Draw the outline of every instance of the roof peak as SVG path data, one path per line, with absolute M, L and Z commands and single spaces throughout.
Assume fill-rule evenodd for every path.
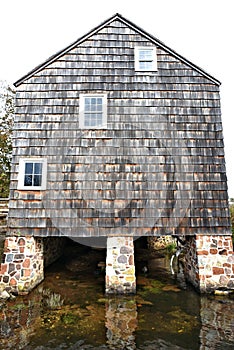
M 215 78 L 208 73 L 207 73 L 201 68 L 194 64 L 190 61 L 182 56 L 155 37 L 147 32 L 143 29 L 138 26 L 118 13 L 116 13 L 110 17 L 99 25 L 90 30 L 87 34 L 84 35 L 68 46 L 47 59 L 46 61 L 36 67 L 13 84 L 16 88 L 41 70 L 45 68 L 55 60 L 57 59 L 73 48 L 81 43 L 102 28 L 106 26 L 112 22 L 117 19 L 121 20 L 124 23 L 131 28 L 147 38 L 149 40 L 156 44 L 163 49 L 179 59 L 192 68 L 210 80 L 217 85 L 221 85 L 220 81 Z

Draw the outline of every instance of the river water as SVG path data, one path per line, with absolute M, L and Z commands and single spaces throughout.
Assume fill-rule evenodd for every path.
M 104 292 L 104 271 L 105 251 L 93 249 L 75 244 L 67 246 L 65 255 L 57 262 L 45 270 L 45 280 L 27 296 L 19 296 L 0 305 L 0 349 L 50 350 L 54 349 L 81 350 L 107 349 L 116 350 L 124 350 L 187 349 L 192 350 L 221 349 L 225 350 L 234 349 L 234 295 L 224 296 L 201 296 L 197 293 L 185 282 L 181 266 L 174 266 L 175 274 L 170 273 L 169 258 L 160 255 L 150 254 L 146 249 L 136 248 L 137 290 L 137 296 L 115 296 L 107 297 Z M 146 265 L 148 272 L 143 272 Z

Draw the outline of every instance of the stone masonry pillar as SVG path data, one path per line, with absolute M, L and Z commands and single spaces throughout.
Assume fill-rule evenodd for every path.
M 43 249 L 43 239 L 38 237 L 26 236 L 18 237 L 12 236 L 7 238 L 6 236 L 2 262 L 0 268 L 0 287 L 8 291 L 17 293 L 18 294 L 26 294 L 32 290 L 37 285 L 43 280 L 44 276 Z
M 231 236 L 203 235 L 195 235 L 197 236 L 187 237 L 187 248 L 185 256 L 185 277 L 202 293 L 209 293 L 219 289 L 227 289 L 234 290 L 234 255 L 233 251 L 232 238 Z
M 133 237 L 107 237 L 107 245 L 106 268 L 106 294 L 128 294 L 136 292 L 136 279 L 135 275 L 134 252 L 134 248 Z

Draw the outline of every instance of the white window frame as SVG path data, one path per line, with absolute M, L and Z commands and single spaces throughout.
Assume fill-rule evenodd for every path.
M 154 46 L 136 46 L 135 49 L 134 53 L 135 55 L 135 71 L 146 72 L 150 72 L 157 71 L 157 56 L 156 47 Z M 152 62 L 152 66 L 151 69 L 145 68 L 140 68 L 140 62 L 141 62 L 140 58 L 140 54 L 141 50 L 148 50 L 152 52 L 152 60 L 146 60 L 143 62 Z
M 47 175 L 47 159 L 45 158 L 21 158 L 19 161 L 19 168 L 18 181 L 18 185 L 17 189 L 20 190 L 34 190 L 32 191 L 38 190 L 36 191 L 44 190 L 46 189 Z M 28 186 L 24 185 L 25 173 L 25 164 L 27 163 L 40 163 L 42 164 L 42 168 L 41 177 L 42 175 L 41 185 L 39 186 Z
M 107 94 L 105 93 L 88 93 L 86 94 L 80 94 L 79 97 L 79 127 L 82 129 L 102 129 L 107 127 Z M 91 97 L 97 98 L 101 98 L 102 100 L 102 123 L 99 125 L 93 126 L 89 126 L 85 125 L 85 98 L 93 98 Z

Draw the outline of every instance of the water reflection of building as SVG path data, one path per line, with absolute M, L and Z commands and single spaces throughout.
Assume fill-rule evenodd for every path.
M 1 305 L 0 314 L 0 349 L 8 350 L 15 349 L 24 349 L 29 344 L 29 340 L 32 335 L 36 330 L 36 324 L 35 320 L 40 319 L 40 311 L 41 313 L 40 304 L 41 298 L 39 294 L 34 296 L 33 301 L 30 299 L 22 300 L 15 304 Z
M 213 349 L 230 349 L 230 350 L 234 348 L 234 320 L 233 316 L 234 312 L 234 301 L 230 299 L 213 299 L 205 297 L 201 297 L 201 304 L 200 315 L 202 324 L 200 334 L 200 341 L 201 343 L 200 350 Z
M 107 342 L 106 344 L 108 350 L 153 350 L 157 349 L 166 350 L 185 350 L 185 349 L 170 342 L 166 340 L 158 338 L 152 341 L 147 341 L 138 347 L 136 346 L 136 342 L 135 331 L 137 330 L 138 318 L 137 306 L 135 300 L 130 298 L 125 298 L 119 297 L 117 298 L 109 299 L 106 305 L 106 323 L 105 323 L 107 330 L 106 334 L 107 338 Z
M 177 335 L 172 328 L 173 320 L 172 309 L 169 307 L 167 316 L 163 311 L 163 307 L 160 307 L 161 312 L 152 314 L 152 308 L 148 309 L 148 313 L 142 308 L 138 315 L 135 297 L 116 296 L 108 299 L 105 305 L 105 323 L 104 318 L 100 318 L 101 326 L 106 327 L 106 342 L 102 339 L 104 343 L 98 347 L 89 344 L 90 339 L 86 339 L 87 344 L 79 331 L 76 338 L 72 339 L 77 342 L 71 346 L 71 342 L 65 344 L 66 340 L 63 341 L 67 349 L 84 349 L 83 344 L 89 349 L 102 350 L 106 349 L 111 350 L 152 350 L 156 349 L 167 350 L 183 350 L 189 348 L 184 345 L 186 341 L 180 339 L 180 335 L 194 342 L 192 349 L 208 350 L 222 349 L 229 350 L 233 349 L 234 343 L 234 322 L 233 318 L 234 310 L 234 300 L 227 297 L 201 297 L 194 295 L 195 300 L 188 295 L 186 309 L 191 308 L 194 317 L 199 316 L 199 309 L 194 308 L 193 302 L 200 301 L 200 328 L 199 324 Z M 1 306 L 0 311 L 0 349 L 8 350 L 17 349 L 31 349 L 32 343 L 34 341 L 38 342 L 40 349 L 48 349 L 48 338 L 42 339 L 41 334 L 45 335 L 50 329 L 45 327 L 41 331 L 40 326 L 43 320 L 42 316 L 45 311 L 45 295 L 41 293 L 34 293 L 25 299 L 17 299 L 15 303 L 11 302 Z M 144 328 L 147 332 L 147 338 L 142 339 L 139 331 L 142 326 L 141 321 L 142 314 L 147 320 L 146 327 L 151 320 L 155 330 L 151 331 L 150 327 Z M 68 305 L 64 305 L 64 311 L 62 305 L 60 311 L 53 320 L 58 319 L 65 316 L 69 309 Z M 54 333 L 55 342 L 59 347 L 61 344 L 58 337 L 58 333 Z M 68 331 L 68 332 L 82 329 L 75 326 Z M 163 323 L 166 319 L 168 323 L 168 327 L 163 327 Z M 100 323 L 93 329 L 94 333 L 99 329 Z M 182 329 L 183 321 L 182 323 L 178 321 L 179 329 Z M 156 331 L 156 325 L 160 325 L 161 331 Z M 81 321 L 87 314 L 87 310 L 82 316 Z M 184 314 L 180 313 L 180 320 L 182 320 Z M 182 298 L 178 291 L 178 297 Z M 156 316 L 162 314 L 162 318 Z M 170 313 L 171 318 L 167 318 Z M 61 333 L 61 328 L 57 328 Z M 56 309 L 53 314 L 56 315 Z M 70 309 L 74 312 L 75 309 Z M 138 321 L 141 326 L 138 326 Z
M 137 314 L 136 303 L 134 299 L 128 298 L 110 298 L 106 305 L 106 320 L 105 324 L 107 329 L 107 343 L 110 349 L 116 350 L 129 349 L 133 350 L 136 349 L 135 338 L 134 333 L 137 327 Z

